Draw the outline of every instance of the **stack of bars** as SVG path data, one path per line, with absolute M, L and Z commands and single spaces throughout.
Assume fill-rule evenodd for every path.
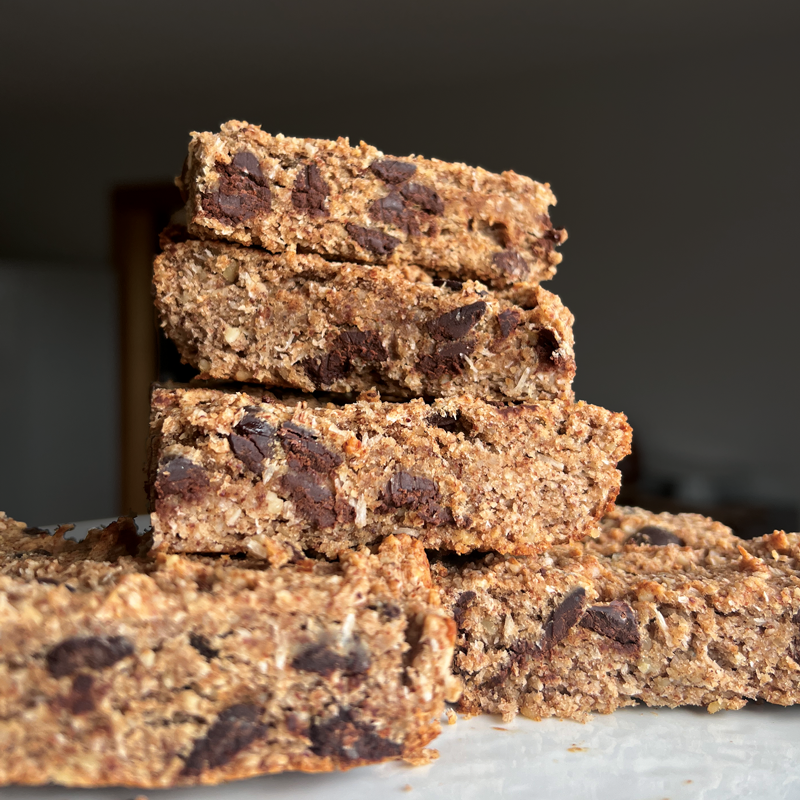
M 194 134 L 180 185 L 187 201 L 188 227 L 165 231 L 154 271 L 155 296 L 163 327 L 201 379 L 191 386 L 153 388 L 148 475 L 153 530 L 142 536 L 124 519 L 76 544 L 0 517 L 0 638 L 0 782 L 156 786 L 209 783 L 284 770 L 323 771 L 397 758 L 424 763 L 448 700 L 464 712 L 581 719 L 640 701 L 653 705 L 705 704 L 712 710 L 741 707 L 748 698 L 795 703 L 800 672 L 800 536 L 780 533 L 746 543 L 712 520 L 613 507 L 621 479 L 616 464 L 629 452 L 631 432 L 623 416 L 573 399 L 572 315 L 540 282 L 554 275 L 564 234 L 549 222 L 550 188 L 522 177 L 413 157 L 389 158 L 369 146 L 271 136 L 246 123 L 230 122 L 218 133 Z

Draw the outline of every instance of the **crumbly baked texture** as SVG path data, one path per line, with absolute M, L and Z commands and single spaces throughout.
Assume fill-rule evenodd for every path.
M 160 787 L 212 783 L 287 770 L 326 771 L 399 758 L 420 762 L 432 757 L 423 747 L 437 734 L 445 699 L 458 696 L 450 670 L 455 625 L 439 606 L 423 548 L 408 536 L 388 537 L 373 555 L 365 550 L 343 554 L 339 563 L 301 559 L 280 568 L 222 557 L 159 556 L 154 561 L 119 554 L 138 549 L 133 521 L 123 519 L 79 544 L 47 534 L 21 534 L 5 516 L 0 519 L 0 783 Z
M 640 701 L 650 706 L 701 705 L 710 710 L 735 709 L 756 698 L 785 706 L 800 700 L 800 534 L 776 533 L 750 541 L 739 540 L 724 525 L 696 515 L 653 514 L 639 509 L 618 507 L 603 519 L 597 538 L 554 549 L 538 558 L 517 558 L 492 555 L 470 560 L 442 560 L 432 564 L 432 575 L 459 627 L 454 668 L 466 683 L 459 708 L 466 713 L 500 713 L 508 720 L 518 712 L 535 719 L 552 716 L 585 720 L 591 711 L 605 713 Z
M 464 552 L 475 549 L 528 554 L 584 535 L 608 508 L 618 493 L 620 477 L 615 465 L 629 450 L 631 433 L 624 416 L 582 403 L 546 402 L 530 405 L 494 406 L 472 396 L 392 404 L 369 396 L 342 406 L 312 407 L 301 399 L 293 405 L 243 393 L 206 389 L 155 389 L 151 397 L 150 497 L 155 547 L 168 551 L 243 552 L 280 561 L 296 551 L 311 549 L 331 556 L 348 547 L 373 542 L 399 529 L 418 538 L 426 547 Z
M 217 133 L 193 133 L 184 172 L 177 182 L 186 198 L 190 231 L 204 238 L 221 238 L 247 245 L 259 245 L 271 252 L 313 252 L 332 259 L 373 264 L 416 264 L 434 274 L 461 280 L 477 279 L 498 289 L 519 282 L 533 285 L 552 276 L 562 256 L 554 249 L 566 239 L 566 232 L 552 227 L 547 208 L 556 202 L 549 186 L 508 171 L 498 175 L 476 168 L 413 156 L 401 158 L 389 157 L 364 142 L 353 148 L 345 138 L 332 141 L 273 136 L 246 122 L 230 121 Z
M 172 231 L 173 238 L 163 238 L 164 251 L 154 262 L 155 299 L 166 334 L 175 342 L 184 360 L 201 371 L 201 378 L 247 381 L 311 391 L 349 392 L 376 389 L 397 398 L 473 394 L 488 399 L 573 399 L 571 384 L 575 371 L 571 314 L 552 293 L 537 286 L 532 292 L 533 308 L 524 309 L 494 295 L 477 282 L 437 281 L 419 269 L 332 263 L 316 255 L 274 254 L 229 243 L 179 239 L 179 231 Z

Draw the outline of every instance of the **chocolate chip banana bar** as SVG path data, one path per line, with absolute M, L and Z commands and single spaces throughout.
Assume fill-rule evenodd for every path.
M 139 548 L 133 522 L 122 520 L 80 542 L 33 532 L 0 515 L 0 783 L 159 787 L 207 784 L 288 770 L 328 771 L 399 758 L 423 762 L 430 754 L 423 748 L 437 734 L 446 696 L 454 700 L 456 687 L 450 672 L 455 624 L 438 605 L 423 547 L 407 536 L 387 537 L 373 555 L 365 550 L 344 553 L 339 563 L 301 559 L 280 568 L 222 557 L 159 556 L 154 561 L 129 556 Z
M 218 389 L 155 389 L 151 397 L 150 497 L 155 547 L 170 552 L 241 552 L 280 561 L 308 548 L 330 556 L 345 548 L 369 543 L 398 530 L 414 535 L 425 547 L 463 552 L 476 549 L 529 554 L 585 535 L 613 502 L 619 488 L 618 462 L 630 450 L 630 429 L 622 415 L 582 403 L 544 402 L 532 405 L 495 406 L 473 397 L 390 403 L 367 397 L 342 406 L 313 407 L 301 399 L 291 404 Z
M 800 534 L 777 533 L 747 542 L 736 537 L 724 525 L 696 515 L 653 514 L 639 509 L 618 507 L 603 519 L 597 538 L 556 548 L 537 558 L 513 558 L 491 554 L 481 558 L 439 560 L 432 565 L 434 580 L 459 627 L 454 666 L 466 685 L 459 708 L 466 713 L 500 713 L 508 720 L 518 712 L 535 719 L 552 716 L 585 720 L 591 711 L 605 713 L 640 702 L 653 706 L 701 705 L 713 711 L 740 708 L 750 699 L 786 705 L 800 701 Z
M 532 308 L 523 309 L 490 293 L 479 282 L 436 281 L 420 269 L 333 263 L 315 255 L 271 255 L 259 249 L 215 241 L 184 240 L 176 230 L 161 239 L 164 249 L 154 264 L 155 299 L 166 334 L 175 342 L 184 361 L 201 370 L 201 377 L 291 387 L 304 391 L 360 392 L 373 388 L 397 398 L 475 394 L 489 400 L 573 399 L 571 384 L 575 371 L 571 314 L 554 295 L 537 286 L 530 293 Z
M 310 252 L 340 261 L 374 264 L 414 264 L 440 277 L 481 281 L 497 289 L 516 283 L 535 284 L 552 276 L 561 257 L 555 248 L 566 239 L 566 231 L 553 228 L 547 209 L 556 202 L 549 186 L 511 172 L 493 174 L 482 169 L 414 156 L 395 159 L 364 143 L 352 148 L 346 138 L 333 141 L 272 136 L 254 125 L 234 120 L 222 125 L 220 132 L 193 133 L 186 164 L 178 184 L 186 198 L 190 232 L 204 238 L 221 238 L 247 245 L 258 245 L 271 252 Z

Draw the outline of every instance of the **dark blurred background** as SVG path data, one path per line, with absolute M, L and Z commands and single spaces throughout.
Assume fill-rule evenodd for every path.
M 726 0 L 511 2 L 191 2 L 44 2 L 7 7 L 0 20 L 0 147 L 4 157 L 0 207 L 0 415 L 3 431 L 0 465 L 0 508 L 32 525 L 140 511 L 141 448 L 147 425 L 130 410 L 144 403 L 142 381 L 159 369 L 147 303 L 146 272 L 155 237 L 177 206 L 171 179 L 181 168 L 190 130 L 216 129 L 227 118 L 241 118 L 287 135 L 363 139 L 392 155 L 417 154 L 519 172 L 551 183 L 560 201 L 552 216 L 571 233 L 559 274 L 549 285 L 577 315 L 578 397 L 628 414 L 636 433 L 622 498 L 658 510 L 696 509 L 714 514 L 747 535 L 800 527 L 800 432 L 798 424 L 798 219 L 800 215 L 800 3 Z

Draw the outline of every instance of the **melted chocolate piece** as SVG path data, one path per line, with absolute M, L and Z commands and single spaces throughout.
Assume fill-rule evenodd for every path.
M 358 245 L 376 255 L 390 255 L 396 248 L 400 244 L 400 240 L 379 230 L 367 228 L 351 223 L 346 223 L 345 227 L 347 232 Z
M 500 338 L 506 339 L 516 330 L 520 323 L 521 319 L 521 315 L 518 311 L 508 309 L 498 314 L 497 318 L 500 329 Z
M 474 342 L 461 340 L 446 344 L 440 347 L 431 355 L 422 356 L 417 363 L 417 368 L 430 379 L 438 379 L 447 374 L 452 375 L 462 374 L 464 363 L 463 356 L 472 354 L 474 347 Z
M 50 649 L 45 658 L 48 670 L 52 676 L 58 678 L 73 674 L 84 669 L 102 670 L 135 653 L 133 644 L 122 635 L 112 637 L 74 637 L 67 639 Z
M 267 733 L 268 727 L 258 721 L 264 710 L 248 702 L 227 707 L 217 718 L 204 737 L 196 740 L 181 772 L 181 776 L 198 776 L 206 770 L 223 766 L 232 760 L 234 756 Z
M 513 250 L 504 250 L 495 254 L 492 259 L 493 264 L 513 281 L 520 281 L 527 277 L 529 273 L 529 267 L 523 256 Z
M 444 203 L 438 193 L 433 189 L 427 186 L 416 183 L 407 183 L 400 188 L 400 193 L 405 200 L 418 206 L 425 212 L 437 216 L 444 214 Z
M 427 330 L 436 339 L 458 340 L 467 335 L 486 312 L 486 302 L 478 301 L 471 304 L 450 311 L 426 323 Z
M 566 637 L 570 630 L 581 619 L 586 601 L 586 593 L 582 587 L 578 587 L 565 596 L 559 605 L 553 610 L 548 621 L 545 626 L 540 646 L 541 650 L 548 652 L 556 645 Z
M 419 235 L 420 231 L 416 217 L 413 211 L 407 208 L 403 197 L 397 192 L 393 191 L 388 195 L 373 202 L 369 209 L 370 217 L 376 222 L 394 225 L 406 233 L 413 236 Z
M 202 197 L 202 207 L 207 214 L 229 224 L 233 225 L 250 220 L 258 214 L 271 212 L 271 192 L 268 182 L 265 178 L 255 155 L 246 151 L 236 155 L 228 166 L 217 161 L 215 167 L 219 177 L 217 190 Z
M 640 641 L 638 627 L 634 611 L 626 602 L 615 600 L 607 605 L 598 605 L 587 608 L 583 617 L 580 622 L 581 626 L 590 629 L 623 645 L 638 645 Z
M 287 456 L 290 469 L 302 472 L 312 471 L 325 475 L 341 464 L 343 460 L 341 456 L 332 452 L 316 441 L 318 434 L 311 430 L 290 421 L 282 423 L 278 433 Z
M 357 637 L 352 648 L 347 654 L 340 654 L 324 643 L 311 644 L 293 658 L 291 665 L 294 669 L 309 672 L 313 672 L 328 677 L 336 671 L 340 671 L 347 675 L 362 675 L 368 671 L 371 662 L 369 655 Z
M 229 441 L 231 448 L 234 453 L 250 471 L 259 474 L 263 471 L 263 460 L 273 455 L 274 447 L 275 429 L 266 422 L 253 414 L 247 413 L 233 429 L 234 432 L 230 434 Z
M 186 501 L 195 501 L 201 498 L 209 486 L 209 478 L 204 468 L 194 463 L 187 458 L 180 456 L 171 459 L 161 465 L 155 483 L 155 489 L 160 500 L 168 496 L 175 495 Z
M 370 170 L 378 177 L 385 182 L 391 184 L 398 184 L 402 183 L 410 178 L 416 173 L 417 167 L 411 163 L 388 159 L 375 160 L 370 166 Z
M 401 509 L 406 508 L 416 512 L 425 523 L 436 526 L 446 524 L 452 524 L 454 520 L 450 510 L 440 504 L 441 497 L 437 486 L 434 481 L 427 478 L 412 475 L 404 471 L 399 471 L 390 478 L 383 495 L 383 507 L 390 509 Z
M 376 761 L 398 756 L 402 753 L 402 745 L 376 734 L 374 726 L 370 723 L 357 720 L 350 709 L 344 708 L 336 715 L 326 720 L 314 720 L 310 728 L 309 735 L 312 743 L 311 750 L 314 754 L 323 757 L 327 756 L 345 761 Z
M 66 701 L 67 706 L 73 715 L 81 715 L 95 710 L 95 703 L 92 690 L 94 683 L 94 679 L 92 676 L 80 673 L 73 680 L 71 691 Z
M 288 472 L 281 480 L 282 487 L 294 504 L 297 513 L 307 520 L 314 529 L 323 529 L 332 527 L 337 520 L 334 494 L 326 487 L 320 484 L 316 479 L 321 477 L 312 472 Z
M 292 202 L 294 207 L 300 211 L 307 213 L 313 217 L 324 217 L 329 216 L 324 204 L 325 198 L 329 197 L 329 187 L 322 177 L 316 164 L 310 164 L 300 170 L 296 179 L 292 192 Z

